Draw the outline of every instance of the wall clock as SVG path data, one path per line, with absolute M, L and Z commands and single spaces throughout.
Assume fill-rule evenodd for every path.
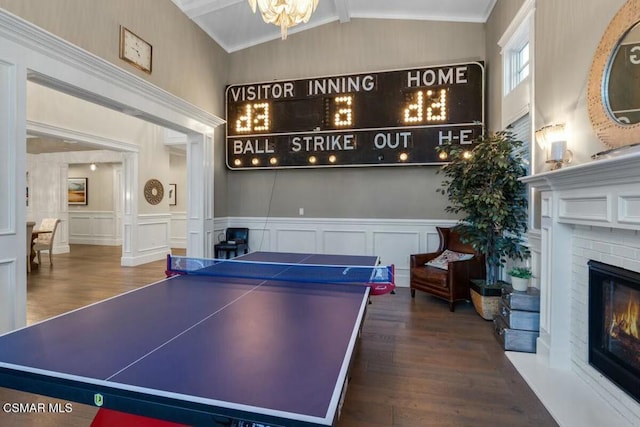
M 146 182 L 144 189 L 144 195 L 147 202 L 153 205 L 159 204 L 162 200 L 164 195 L 164 191 L 162 183 L 156 179 L 151 179 Z
M 120 26 L 120 42 L 119 57 L 124 60 L 130 63 L 141 70 L 150 74 L 152 70 L 152 46 L 147 42 L 123 26 Z

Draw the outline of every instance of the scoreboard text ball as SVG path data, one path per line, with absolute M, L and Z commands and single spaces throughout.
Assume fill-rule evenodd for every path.
M 231 169 L 253 169 L 424 164 L 441 164 L 434 147 L 448 141 L 469 145 L 484 131 L 484 66 L 482 62 L 467 63 L 390 71 L 237 85 L 230 85 L 226 91 L 227 134 L 226 138 L 227 166 Z

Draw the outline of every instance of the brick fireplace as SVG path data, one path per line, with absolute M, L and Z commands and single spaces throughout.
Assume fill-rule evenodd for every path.
M 541 292 L 540 332 L 536 354 L 509 353 L 508 357 L 561 426 L 640 426 L 640 403 L 589 363 L 589 261 L 596 261 L 640 274 L 640 152 L 636 151 L 554 171 L 537 174 L 524 179 L 540 197 L 540 229 L 531 231 L 529 238 L 532 245 L 532 263 L 537 272 L 536 284 Z M 576 404 L 580 411 L 575 411 Z
M 589 291 L 588 308 L 589 330 L 589 364 L 635 399 L 640 403 L 640 334 L 639 330 L 640 310 L 640 273 L 592 260 L 589 263 Z

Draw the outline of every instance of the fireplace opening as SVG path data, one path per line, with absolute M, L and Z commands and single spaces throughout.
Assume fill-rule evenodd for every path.
M 609 265 L 592 260 L 588 262 L 589 270 L 589 364 L 620 387 L 640 403 L 640 273 Z

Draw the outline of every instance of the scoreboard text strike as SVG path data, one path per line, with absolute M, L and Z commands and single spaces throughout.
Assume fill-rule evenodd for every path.
M 441 164 L 434 147 L 448 141 L 468 145 L 484 131 L 484 65 L 480 61 L 423 68 L 306 79 L 268 82 L 229 86 L 226 91 L 227 136 L 226 140 L 227 164 L 230 169 L 248 169 L 395 165 L 406 164 Z

